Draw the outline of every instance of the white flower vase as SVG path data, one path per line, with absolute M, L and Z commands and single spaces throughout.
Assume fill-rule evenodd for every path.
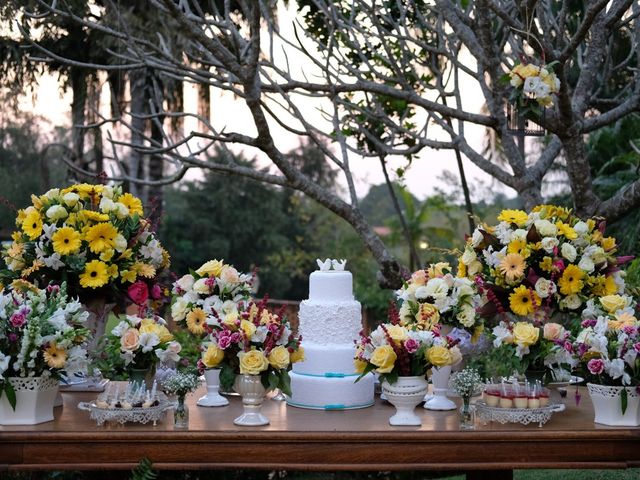
M 220 369 L 206 369 L 204 372 L 207 390 L 207 394 L 202 397 L 197 401 L 197 405 L 204 407 L 217 407 L 229 405 L 229 401 L 224 397 L 219 394 L 219 387 Z
M 635 387 L 626 387 L 627 395 L 627 407 L 623 415 L 622 411 L 621 392 L 624 387 L 616 386 L 607 386 L 588 383 L 587 386 L 594 407 L 595 417 L 595 423 L 612 426 L 640 426 L 640 396 L 636 391 Z
M 53 409 L 59 386 L 58 380 L 51 377 L 13 377 L 8 379 L 15 391 L 16 395 L 16 405 L 15 412 L 4 393 L 0 399 L 0 425 L 32 425 L 52 421 L 54 417 Z
M 445 411 L 450 410 L 454 410 L 457 408 L 454 402 L 447 398 L 447 393 L 452 367 L 450 365 L 442 367 L 433 367 L 431 379 L 433 386 L 433 395 L 425 399 L 424 408 L 430 410 Z
M 234 390 L 240 394 L 244 410 L 243 414 L 234 419 L 234 424 L 241 426 L 258 426 L 267 425 L 271 422 L 261 412 L 262 405 L 266 397 L 266 390 L 262 383 L 260 375 L 248 375 L 242 374 L 237 376 L 234 385 Z
M 422 423 L 421 419 L 415 412 L 415 408 L 422 400 L 428 388 L 428 382 L 423 376 L 400 376 L 396 382 L 391 384 L 384 380 L 381 385 L 382 391 L 386 398 L 396 409 L 396 413 L 389 418 L 389 424 L 393 426 L 420 426 Z

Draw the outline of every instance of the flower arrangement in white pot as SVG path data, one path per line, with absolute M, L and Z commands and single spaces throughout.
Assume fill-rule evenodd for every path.
M 583 314 L 582 328 L 577 337 L 574 347 L 575 354 L 589 383 L 587 385 L 594 406 L 596 423 L 620 426 L 640 426 L 640 323 L 636 315 L 636 303 L 630 296 L 614 294 L 589 300 Z
M 77 300 L 69 300 L 64 282 L 61 286 L 52 285 L 42 290 L 25 281 L 14 281 L 12 286 L 0 293 L 0 424 L 7 425 L 44 423 L 53 419 L 53 408 L 61 376 L 85 371 L 88 363 L 86 347 L 89 331 L 84 325 L 88 315 Z

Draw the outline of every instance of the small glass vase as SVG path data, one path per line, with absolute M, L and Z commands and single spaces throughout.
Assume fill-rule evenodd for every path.
M 189 423 L 189 411 L 188 407 L 185 402 L 185 395 L 178 395 L 177 400 L 177 404 L 174 410 L 174 428 L 179 429 L 188 429 Z
M 460 430 L 475 430 L 475 406 L 471 405 L 471 396 L 462 396 L 463 403 L 459 411 L 460 414 L 459 419 L 459 426 Z

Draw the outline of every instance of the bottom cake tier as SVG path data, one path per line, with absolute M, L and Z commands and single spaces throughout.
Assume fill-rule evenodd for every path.
M 326 374 L 330 376 L 319 376 L 290 372 L 292 396 L 287 398 L 287 404 L 296 407 L 323 410 L 339 410 L 365 408 L 374 404 L 374 387 L 375 379 L 373 374 L 368 374 L 356 383 L 353 382 L 358 378 L 358 374 L 338 376 L 334 374 Z

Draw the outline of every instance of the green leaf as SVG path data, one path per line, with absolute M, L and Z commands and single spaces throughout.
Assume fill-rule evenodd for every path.
M 278 388 L 280 383 L 280 378 L 277 371 L 271 370 L 268 375 L 268 386 L 269 390 L 274 390 Z
M 286 395 L 290 396 L 292 395 L 291 388 L 290 379 L 288 371 L 284 370 L 280 370 L 280 388 L 282 392 Z
M 623 388 L 621 392 L 621 410 L 623 415 L 624 415 L 627 409 L 628 403 L 628 393 L 626 389 L 627 388 Z
M 3 391 L 6 395 L 9 403 L 14 411 L 16 407 L 16 394 L 12 384 L 8 381 L 3 381 L 5 382 L 0 383 L 0 398 L 2 398 Z
M 220 385 L 223 391 L 227 391 L 227 392 L 232 390 L 235 379 L 235 373 L 232 367 L 226 364 L 225 363 L 222 367 L 220 375 Z

